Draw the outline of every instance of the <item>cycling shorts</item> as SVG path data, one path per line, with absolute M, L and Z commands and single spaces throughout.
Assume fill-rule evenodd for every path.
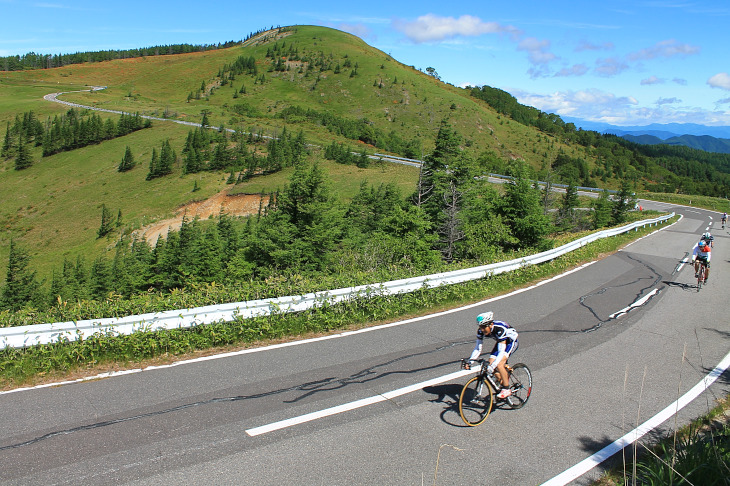
M 505 341 L 497 342 L 494 347 L 489 356 L 495 357 L 499 355 L 503 351 L 508 358 L 517 350 L 519 341 L 515 340 L 510 342 Z

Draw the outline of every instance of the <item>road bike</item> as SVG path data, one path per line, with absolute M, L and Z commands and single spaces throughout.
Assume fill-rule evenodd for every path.
M 705 283 L 707 266 L 707 261 L 699 260 L 700 265 L 699 266 L 699 270 L 697 273 L 697 293 L 701 290 L 702 285 Z
M 478 373 L 465 384 L 460 394 L 458 403 L 460 416 L 465 423 L 470 426 L 477 426 L 484 422 L 491 412 L 494 404 L 503 405 L 512 409 L 519 409 L 526 403 L 530 396 L 532 388 L 532 376 L 528 367 L 521 362 L 512 366 L 508 364 L 504 365 L 509 374 L 509 387 L 512 392 L 511 396 L 504 399 L 497 398 L 496 394 L 501 387 L 494 373 L 489 371 L 487 364 L 483 359 L 475 360 L 461 359 L 461 369 L 473 369 L 476 365 L 480 366 Z

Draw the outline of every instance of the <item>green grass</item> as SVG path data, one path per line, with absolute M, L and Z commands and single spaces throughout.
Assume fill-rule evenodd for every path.
M 705 196 L 678 194 L 656 193 L 639 193 L 638 197 L 651 200 L 689 206 L 716 211 L 720 213 L 730 211 L 730 200 L 724 198 L 720 198 Z

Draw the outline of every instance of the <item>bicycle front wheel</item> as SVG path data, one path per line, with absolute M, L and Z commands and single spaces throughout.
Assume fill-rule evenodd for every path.
M 492 388 L 481 376 L 475 376 L 468 381 L 464 386 L 459 397 L 459 412 L 462 419 L 468 426 L 477 426 L 484 422 L 492 410 L 494 395 Z
M 697 291 L 698 293 L 701 289 L 702 285 L 704 282 L 705 270 L 704 265 L 700 264 L 700 268 L 698 274 L 698 278 Z
M 530 396 L 532 387 L 532 377 L 529 369 L 525 364 L 520 363 L 513 365 L 509 378 L 509 382 L 512 395 L 507 399 L 506 403 L 513 409 L 519 409 L 526 403 Z

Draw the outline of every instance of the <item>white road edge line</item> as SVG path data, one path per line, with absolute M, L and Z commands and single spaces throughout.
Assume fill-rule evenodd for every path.
M 55 387 L 137 373 L 169 368 L 206 361 L 265 351 L 332 339 L 398 326 L 453 313 L 479 306 L 499 300 L 524 292 L 531 290 L 579 271 L 597 262 L 593 261 L 579 266 L 564 273 L 539 282 L 534 285 L 503 295 L 465 306 L 433 314 L 387 324 L 315 338 L 294 341 L 262 347 L 246 349 L 175 362 L 170 364 L 120 371 L 109 372 L 68 381 L 50 383 L 28 387 L 24 387 L 0 392 L 0 396 L 7 394 L 44 388 Z
M 594 454 L 542 484 L 541 486 L 563 486 L 578 478 L 627 446 L 632 444 L 665 421 L 670 418 L 705 391 L 711 385 L 730 367 L 730 352 L 724 358 L 707 376 L 681 397 L 638 427 Z
M 460 370 L 460 371 L 452 373 L 398 389 L 351 402 L 276 422 L 245 430 L 249 436 L 256 436 L 326 417 L 364 407 L 369 405 L 386 401 L 424 388 L 430 386 L 442 383 L 474 373 L 477 370 Z

